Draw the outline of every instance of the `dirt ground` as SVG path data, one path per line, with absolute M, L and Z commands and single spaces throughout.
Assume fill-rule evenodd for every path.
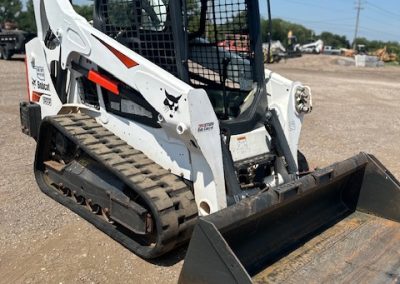
M 20 133 L 18 103 L 20 99 L 26 97 L 26 82 L 23 60 L 14 60 L 9 62 L 0 61 L 0 242 L 0 283 L 176 283 L 182 264 L 185 251 L 181 249 L 167 257 L 151 263 L 141 259 L 121 246 L 77 216 L 42 194 L 37 187 L 32 172 L 35 143 L 29 138 Z M 301 148 L 312 166 L 322 167 L 346 158 L 363 151 L 375 154 L 393 173 L 396 177 L 400 179 L 400 67 L 388 67 L 377 69 L 346 67 L 335 64 L 335 57 L 325 56 L 305 56 L 274 65 L 269 68 L 293 80 L 298 80 L 312 87 L 314 108 L 312 113 L 306 117 L 301 142 Z

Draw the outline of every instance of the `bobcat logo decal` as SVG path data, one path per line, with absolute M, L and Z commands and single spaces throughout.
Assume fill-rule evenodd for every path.
M 170 94 L 165 90 L 165 93 L 166 97 L 164 101 L 165 109 L 166 107 L 166 112 L 170 112 L 169 113 L 170 118 L 173 118 L 174 114 L 178 111 L 179 107 L 179 100 L 181 99 L 182 95 L 178 97 L 175 97 Z

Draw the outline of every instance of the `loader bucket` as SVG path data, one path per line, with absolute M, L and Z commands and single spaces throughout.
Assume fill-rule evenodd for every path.
M 366 259 L 386 255 L 381 264 L 374 264 L 380 272 L 385 272 L 384 266 L 395 262 L 400 267 L 400 184 L 375 157 L 360 152 L 359 155 L 314 172 L 296 181 L 243 200 L 236 204 L 209 216 L 200 218 L 192 237 L 178 283 L 256 283 L 287 282 L 319 283 L 329 275 L 336 277 L 333 272 L 336 266 L 340 267 L 339 258 L 344 259 L 344 267 L 339 274 L 354 277 Z M 384 282 L 392 277 L 400 277 L 400 269 L 395 274 L 385 273 L 374 275 Z M 398 245 L 391 255 L 377 251 L 388 245 Z M 307 276 L 308 272 L 313 274 L 310 278 L 285 281 L 294 275 Z M 349 268 L 348 262 L 353 263 L 352 269 Z M 329 279 L 338 282 L 338 277 Z M 371 242 L 379 242 L 379 246 Z M 314 267 L 309 266 L 314 262 Z

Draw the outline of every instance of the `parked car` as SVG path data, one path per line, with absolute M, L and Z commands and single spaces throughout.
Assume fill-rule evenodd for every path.
M 341 49 L 335 48 L 331 46 L 325 46 L 324 49 L 323 53 L 325 54 L 332 55 L 341 55 Z

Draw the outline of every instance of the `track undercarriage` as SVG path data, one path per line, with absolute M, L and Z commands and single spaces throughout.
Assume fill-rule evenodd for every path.
M 145 258 L 157 257 L 189 239 L 197 217 L 197 208 L 190 184 L 172 174 L 155 163 L 141 152 L 133 148 L 97 123 L 95 119 L 83 114 L 72 114 L 46 118 L 42 123 L 36 156 L 35 173 L 39 186 L 44 193 L 70 209 L 137 254 Z

